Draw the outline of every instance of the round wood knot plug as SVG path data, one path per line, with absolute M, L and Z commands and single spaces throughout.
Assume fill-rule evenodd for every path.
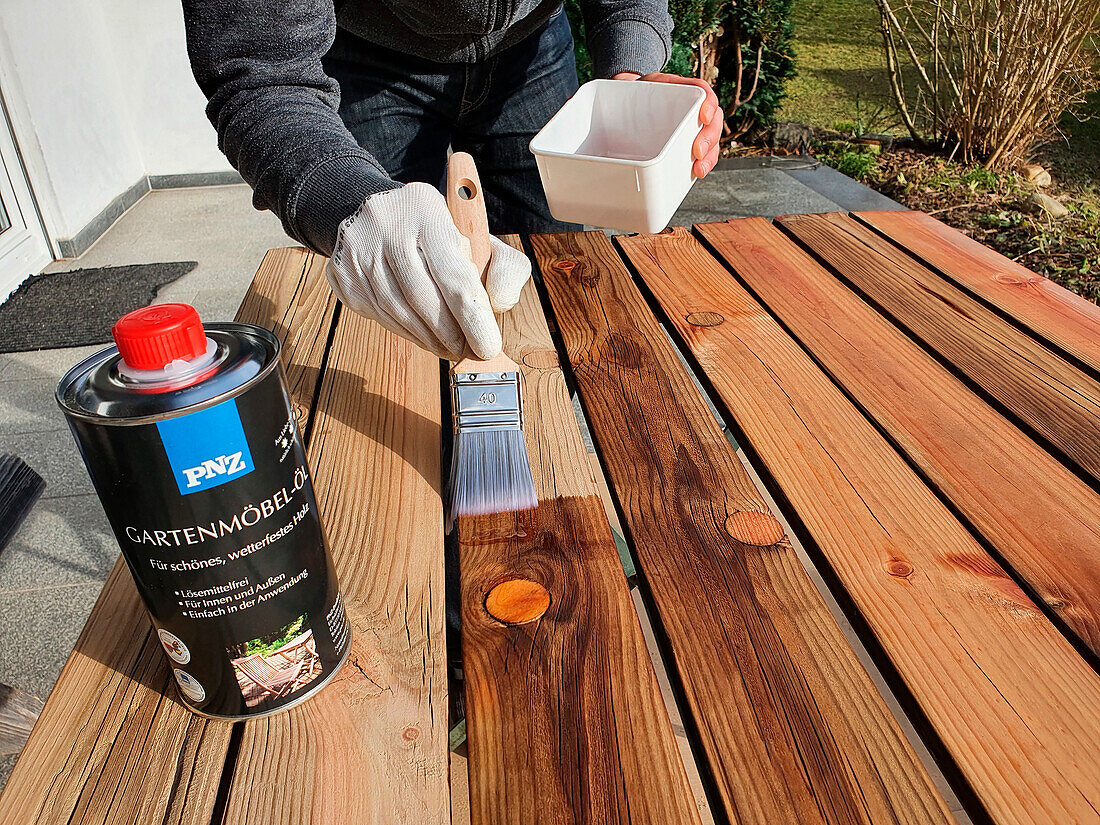
M 521 359 L 526 366 L 536 369 L 553 369 L 560 366 L 558 355 L 556 351 L 547 349 L 533 351 L 526 354 Z
M 593 286 L 599 282 L 600 276 L 598 272 L 590 272 L 588 268 L 584 262 L 570 259 L 565 259 L 555 263 L 551 266 L 567 278 L 579 278 L 582 285 L 587 286 Z
M 485 608 L 492 617 L 504 624 L 517 625 L 534 621 L 541 618 L 549 607 L 551 600 L 550 595 L 546 588 L 537 582 L 524 579 L 513 579 L 502 582 L 491 589 L 485 601 Z
M 914 570 L 913 566 L 909 563 L 900 559 L 891 559 L 887 564 L 887 572 L 892 576 L 900 578 L 906 578 L 912 574 Z
M 740 511 L 730 515 L 725 522 L 725 527 L 728 533 L 739 542 L 759 546 L 768 546 L 776 544 L 784 538 L 784 530 L 779 521 L 771 514 L 752 511 Z
M 685 315 L 685 320 L 690 324 L 697 327 L 715 327 L 725 322 L 724 316 L 718 313 L 709 311 L 695 312 Z

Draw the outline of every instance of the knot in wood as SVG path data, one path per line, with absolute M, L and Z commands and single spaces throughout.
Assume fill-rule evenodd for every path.
M 770 546 L 776 544 L 784 538 L 784 530 L 779 521 L 771 514 L 752 511 L 739 511 L 732 514 L 726 519 L 725 528 L 729 535 L 741 543 L 759 546 Z
M 492 588 L 485 600 L 485 609 L 495 619 L 503 624 L 514 625 L 524 624 L 540 619 L 549 607 L 551 600 L 548 590 L 542 585 L 536 582 L 524 579 L 512 579 L 500 583 Z
M 1004 285 L 1015 286 L 1029 286 L 1039 283 L 1042 279 L 1038 278 L 1005 273 L 998 273 L 993 276 L 994 280 Z
M 558 355 L 556 351 L 547 349 L 533 351 L 526 354 L 521 359 L 524 365 L 536 369 L 553 369 L 560 366 Z
M 607 338 L 603 353 L 606 358 L 618 366 L 630 370 L 638 370 L 643 361 L 640 346 L 633 340 L 617 332 L 611 332 Z
M 553 263 L 552 268 L 558 271 L 567 278 L 579 278 L 582 285 L 587 286 L 591 286 L 596 284 L 600 281 L 600 276 L 598 272 L 591 272 L 584 262 L 570 259 L 567 259 Z
M 726 320 L 724 316 L 716 312 L 706 311 L 701 312 L 694 312 L 685 316 L 685 320 L 690 324 L 697 327 L 715 327 L 721 324 Z
M 886 566 L 887 572 L 892 576 L 900 578 L 906 578 L 914 572 L 913 566 L 908 562 L 898 559 L 891 559 Z

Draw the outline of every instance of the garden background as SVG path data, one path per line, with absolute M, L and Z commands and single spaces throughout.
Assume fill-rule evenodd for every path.
M 892 92 L 879 0 L 672 0 L 669 5 L 676 25 L 670 71 L 714 80 L 730 124 L 724 155 L 807 153 L 911 208 L 923 210 L 1095 302 L 1100 303 L 1100 101 L 1094 71 L 1082 88 L 1094 90 L 1057 120 L 1056 126 L 1028 136 L 1028 150 L 987 170 L 980 156 L 965 161 L 957 146 L 920 146 L 911 139 Z M 1097 67 L 1097 2 L 1066 0 L 1073 26 L 1086 33 L 1082 54 Z M 737 51 L 741 51 L 742 100 L 754 81 L 755 32 L 764 32 L 760 76 L 755 94 L 742 106 L 733 105 Z M 578 67 L 583 81 L 590 70 L 581 37 L 577 42 Z M 575 0 L 566 3 L 575 32 L 584 28 Z M 1039 62 L 1047 42 L 1039 40 L 1021 62 Z M 957 5 L 1001 8 L 1009 0 L 972 0 Z M 910 65 L 901 66 L 907 93 L 912 99 L 915 79 Z M 1038 9 L 1058 8 L 1053 0 L 1013 0 Z M 713 67 L 698 57 L 719 45 Z M 733 28 L 740 29 L 736 49 L 729 45 Z M 934 6 L 935 2 L 914 1 L 918 11 Z M 898 62 L 908 64 L 903 49 Z

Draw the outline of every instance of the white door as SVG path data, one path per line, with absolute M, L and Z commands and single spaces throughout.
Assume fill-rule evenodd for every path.
M 0 109 L 0 301 L 4 300 L 25 278 L 37 273 L 53 260 L 12 135 L 6 115 Z

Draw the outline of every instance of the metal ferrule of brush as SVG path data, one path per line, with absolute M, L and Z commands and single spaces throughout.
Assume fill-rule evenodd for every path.
M 456 373 L 451 382 L 453 421 L 456 432 L 523 430 L 522 396 L 519 385 L 520 377 L 518 372 Z

